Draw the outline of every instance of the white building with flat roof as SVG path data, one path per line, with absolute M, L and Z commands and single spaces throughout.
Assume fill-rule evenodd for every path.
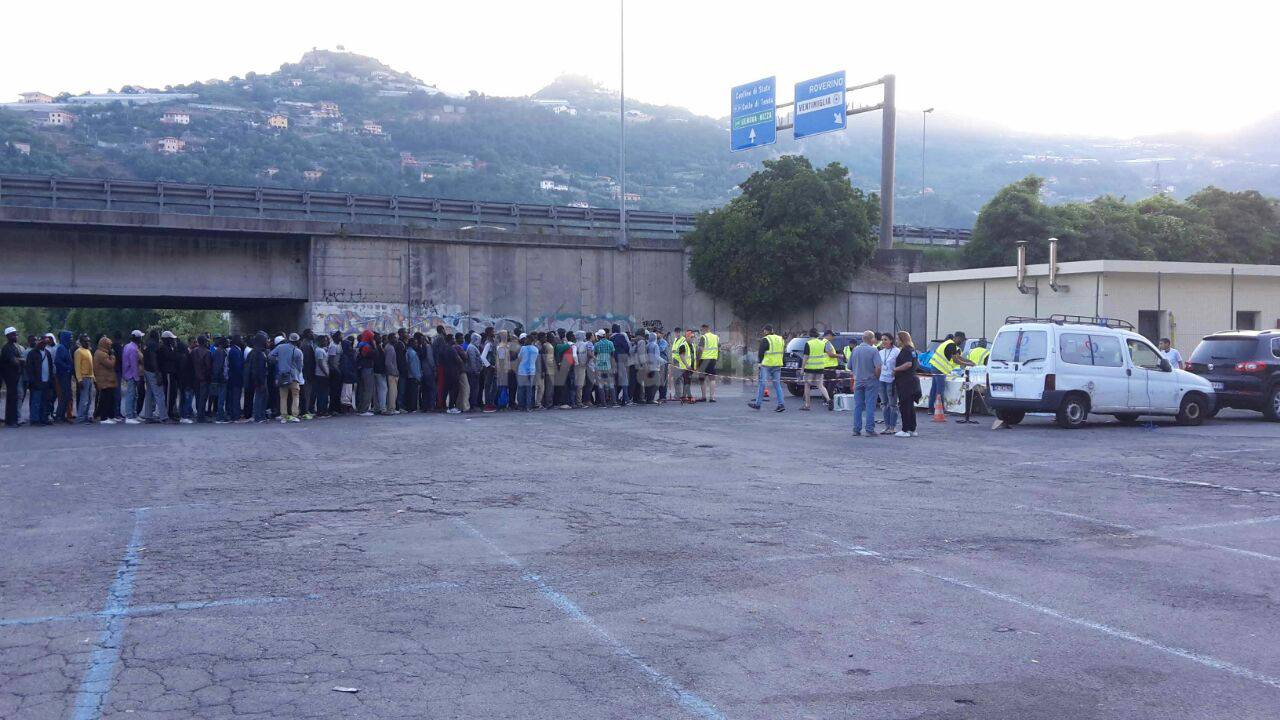
M 1016 265 L 948 271 L 911 273 L 909 281 L 927 287 L 927 338 L 916 338 L 920 345 L 958 330 L 972 338 L 993 337 L 1008 316 L 1047 317 L 1054 314 L 1117 318 L 1131 322 L 1140 333 L 1153 340 L 1168 336 L 1186 355 L 1203 336 L 1217 331 L 1280 328 L 1280 265 L 1109 260 L 1059 262 L 1056 289 L 1049 285 L 1048 264 L 1028 265 L 1023 291 L 1018 286 Z

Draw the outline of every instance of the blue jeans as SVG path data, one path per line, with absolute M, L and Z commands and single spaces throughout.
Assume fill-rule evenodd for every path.
M 267 420 L 267 405 L 269 388 L 264 384 L 259 386 L 255 387 L 253 397 L 253 420 L 261 422 Z
M 527 410 L 532 408 L 534 403 L 535 382 L 533 375 L 520 376 L 517 389 L 517 408 Z
M 145 372 L 144 376 L 146 384 L 143 411 L 143 418 L 150 421 L 164 421 L 168 419 L 164 390 L 160 383 L 160 374 L 155 372 Z
M 931 413 L 936 407 L 938 398 L 944 398 L 945 382 L 947 376 L 938 374 L 931 375 L 931 386 L 929 394 L 928 405 L 928 409 Z
M 182 389 L 179 399 L 180 407 L 179 413 L 181 418 L 186 419 L 193 419 L 193 403 L 196 392 L 192 389 Z
M 57 384 L 56 406 L 56 410 L 53 418 L 59 422 L 66 422 L 68 408 L 73 407 L 74 397 L 72 393 L 73 379 L 71 375 L 58 375 L 56 380 Z
M 94 382 L 92 378 L 85 378 L 79 381 L 78 386 L 79 393 L 77 398 L 76 411 L 76 421 L 80 423 L 89 423 L 89 409 L 93 396 Z M 104 413 L 104 417 L 109 418 L 114 416 L 114 409 L 109 413 Z
M 214 400 L 214 421 L 225 422 L 230 419 L 227 414 L 227 387 L 225 383 L 211 383 L 207 387 Z
M 898 416 L 896 387 L 893 381 L 880 381 L 878 384 L 878 397 L 883 407 L 883 413 L 886 429 L 892 429 L 897 428 L 899 420 Z
M 859 432 L 865 426 L 864 432 L 868 434 L 875 434 L 875 414 L 878 383 L 859 384 L 854 389 L 853 428 L 854 432 Z
M 122 415 L 128 419 L 136 418 L 137 384 L 136 380 L 123 379 L 124 393 L 124 398 L 122 408 Z
M 195 401 L 196 419 L 200 422 L 205 422 L 207 419 L 206 411 L 210 389 L 209 383 L 199 383 L 195 391 Z
M 46 408 L 45 397 L 47 394 L 52 392 L 51 388 L 45 388 L 29 386 L 30 422 L 31 425 L 42 425 L 49 424 L 48 415 Z
M 226 390 L 226 419 L 232 421 L 241 419 L 241 403 L 244 393 L 244 389 L 242 385 L 234 384 L 228 384 Z
M 772 384 L 774 397 L 778 406 L 784 406 L 784 400 L 781 381 L 781 367 L 775 367 L 759 366 L 757 393 L 754 404 L 759 405 L 763 402 L 766 385 Z

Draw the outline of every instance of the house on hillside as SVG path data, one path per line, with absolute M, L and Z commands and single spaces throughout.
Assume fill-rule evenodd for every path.
M 569 187 L 566 185 L 557 183 L 553 180 L 542 180 L 540 183 L 540 189 L 544 191 L 563 192 L 569 191 Z
M 157 143 L 157 149 L 161 152 L 167 154 L 174 154 L 182 152 L 185 148 L 185 141 L 181 139 L 173 137 L 163 137 Z
M 31 146 L 29 143 L 16 141 L 8 141 L 4 144 L 23 155 L 29 156 L 31 151 Z
M 62 127 L 69 127 L 75 124 L 76 116 L 61 110 L 49 112 L 45 124 L 49 126 Z
M 362 124 L 362 128 L 364 132 L 374 135 L 383 135 L 383 129 L 380 123 L 372 120 L 364 120 Z
M 20 103 L 52 103 L 55 98 L 47 94 L 36 91 L 31 92 L 24 92 L 20 94 Z
M 316 109 L 311 111 L 312 116 L 320 118 L 341 118 L 341 113 L 337 103 L 330 101 L 321 101 Z
M 277 129 L 287 129 L 289 126 L 289 120 L 287 116 L 279 114 L 275 114 L 268 118 L 268 126 Z
M 188 112 L 177 110 L 170 110 L 165 112 L 162 117 L 162 122 L 169 124 L 190 125 L 190 116 Z
M 400 151 L 400 160 L 402 169 L 408 167 L 413 167 L 419 164 L 411 151 Z
M 279 173 L 279 168 L 275 166 L 269 166 L 262 171 L 261 174 L 266 177 L 273 177 Z
M 426 183 L 435 177 L 433 173 L 424 170 L 420 172 L 420 183 Z
M 324 174 L 324 170 L 320 169 L 303 170 L 303 177 L 306 182 L 314 182 L 320 180 Z
M 298 78 L 291 78 L 290 81 L 290 85 L 294 87 L 300 87 L 303 83 L 302 79 Z

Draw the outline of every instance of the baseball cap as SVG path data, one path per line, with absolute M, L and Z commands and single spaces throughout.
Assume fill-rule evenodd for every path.
M 526 339 L 528 336 L 528 334 L 526 333 L 522 333 L 519 335 L 519 339 Z
M 299 340 L 300 339 L 298 334 L 296 333 L 290 333 L 289 336 L 289 341 L 294 342 Z
M 144 333 L 140 330 L 136 329 L 132 331 L 131 336 L 134 337 L 143 337 Z
M 166 330 L 161 333 L 161 339 L 176 339 L 176 336 L 170 331 Z
M 57 340 L 56 339 L 55 335 L 52 333 L 47 333 L 43 336 L 46 338 L 53 339 Z
M 602 337 L 605 335 L 605 331 L 602 329 L 596 331 L 596 336 L 598 337 Z
M 4 331 L 4 335 L 8 336 L 6 335 L 12 334 L 17 332 L 17 328 L 11 326 L 7 327 Z
M 285 337 L 283 335 L 279 335 L 274 338 L 274 343 L 278 344 L 285 341 Z

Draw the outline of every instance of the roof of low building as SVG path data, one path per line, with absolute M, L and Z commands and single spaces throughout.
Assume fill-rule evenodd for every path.
M 1181 275 L 1227 275 L 1280 277 L 1280 265 L 1122 260 L 1091 260 L 1058 263 L 1058 275 L 1099 274 L 1152 274 Z M 926 283 L 992 279 L 1017 278 L 1017 265 L 1004 266 L 911 273 L 908 280 L 913 283 Z M 1048 274 L 1048 263 L 1027 265 L 1027 276 L 1044 276 Z

